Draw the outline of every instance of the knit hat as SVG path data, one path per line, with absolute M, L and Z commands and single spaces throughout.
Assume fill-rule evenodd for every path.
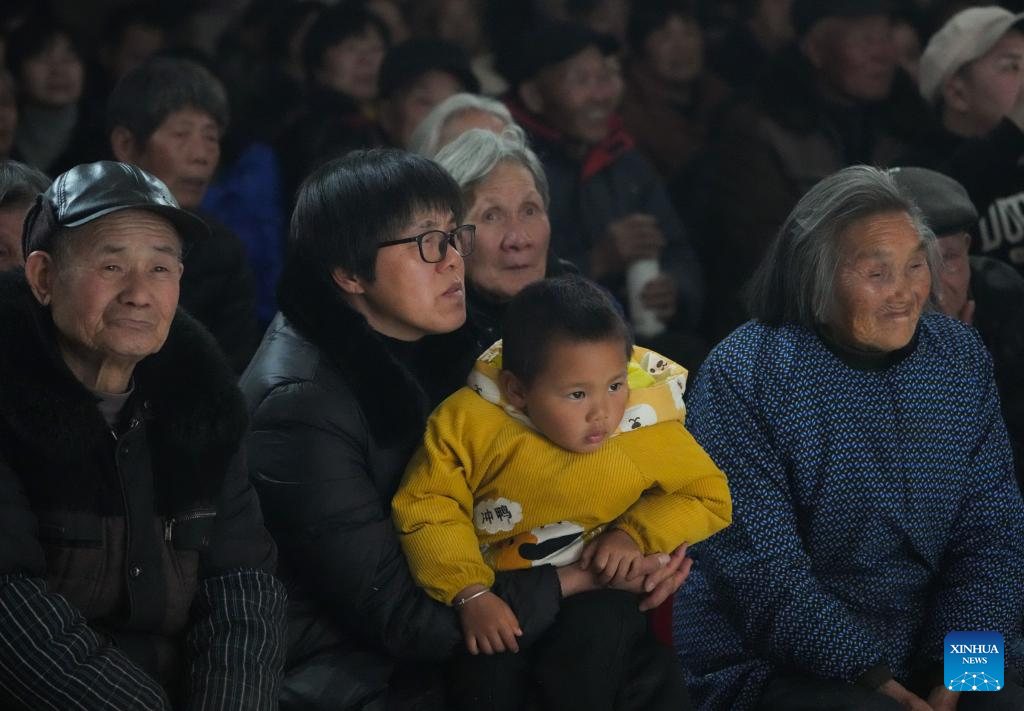
M 892 168 L 889 173 L 894 179 L 901 191 L 917 205 L 923 214 L 925 222 L 937 237 L 947 236 L 962 233 L 975 225 L 978 220 L 978 214 L 964 187 L 958 182 L 950 177 L 932 170 L 916 167 Z
M 794 29 L 798 37 L 805 36 L 815 24 L 821 20 L 832 17 L 861 17 L 873 15 L 887 15 L 891 13 L 891 4 L 885 0 L 794 0 L 791 9 L 791 18 Z
M 919 73 L 919 89 L 922 96 L 930 103 L 934 105 L 940 97 L 943 85 L 964 65 L 986 54 L 1006 33 L 1024 20 L 1024 13 L 1015 14 L 999 6 L 987 6 L 966 9 L 952 17 L 929 41 L 921 57 Z

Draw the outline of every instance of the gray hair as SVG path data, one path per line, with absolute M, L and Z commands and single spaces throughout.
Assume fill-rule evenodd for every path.
M 441 136 L 448 122 L 454 118 L 470 111 L 477 111 L 492 114 L 507 126 L 515 123 L 507 107 L 501 102 L 491 98 L 469 93 L 458 93 L 449 97 L 433 108 L 414 130 L 410 138 L 409 151 L 432 159 L 445 146 L 440 145 Z
M 935 236 L 926 225 L 919 209 L 886 172 L 869 166 L 852 166 L 841 170 L 818 182 L 800 200 L 783 225 L 748 286 L 747 295 L 748 308 L 753 317 L 773 327 L 794 322 L 811 328 L 831 321 L 835 305 L 835 283 L 840 260 L 840 238 L 853 224 L 864 218 L 888 212 L 906 212 L 924 245 L 932 282 L 930 303 L 936 304 L 941 257 Z
M 506 127 L 500 135 L 484 129 L 470 129 L 442 149 L 434 159 L 439 164 L 455 179 L 462 191 L 464 201 L 468 210 L 474 201 L 473 194 L 477 186 L 489 177 L 497 165 L 510 163 L 522 166 L 532 175 L 535 186 L 542 199 L 545 209 L 549 207 L 549 186 L 542 164 L 527 144 L 524 132 L 518 125 L 513 124 Z
M 35 168 L 20 162 L 9 159 L 0 159 L 0 210 L 15 208 L 27 208 L 32 205 L 37 195 L 47 190 L 51 182 L 47 176 Z

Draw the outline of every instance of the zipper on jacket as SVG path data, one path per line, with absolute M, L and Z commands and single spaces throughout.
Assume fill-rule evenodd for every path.
M 165 521 L 164 532 L 164 540 L 170 543 L 173 539 L 173 528 L 175 524 L 206 518 L 211 518 L 216 516 L 216 511 L 207 510 L 205 511 L 198 511 L 192 512 L 178 516 L 169 518 Z

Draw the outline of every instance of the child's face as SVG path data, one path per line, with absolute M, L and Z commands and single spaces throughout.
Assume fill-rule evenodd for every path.
M 577 342 L 559 339 L 550 345 L 544 368 L 527 388 L 506 370 L 506 399 L 528 415 L 539 431 L 560 447 L 578 453 L 594 452 L 617 429 L 622 419 L 628 398 L 627 363 L 624 342 L 620 339 Z

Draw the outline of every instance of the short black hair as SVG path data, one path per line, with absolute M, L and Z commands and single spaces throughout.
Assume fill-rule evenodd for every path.
M 37 56 L 49 49 L 60 37 L 65 37 L 81 62 L 85 63 L 85 55 L 81 44 L 75 32 L 67 25 L 56 18 L 47 11 L 31 12 L 24 23 L 13 29 L 7 38 L 6 57 L 6 64 L 13 74 L 19 75 L 24 62 Z
M 330 48 L 350 37 L 362 35 L 368 30 L 374 30 L 380 35 L 386 45 L 391 45 L 390 32 L 383 20 L 359 3 L 343 3 L 325 10 L 319 15 L 310 28 L 304 40 L 302 50 L 303 63 L 308 81 L 312 84 L 315 71 L 321 67 L 324 53 Z
M 652 33 L 665 25 L 671 17 L 676 16 L 685 19 L 690 19 L 696 22 L 696 10 L 692 2 L 688 0 L 643 0 L 643 2 L 633 2 L 629 15 L 626 36 L 629 49 L 635 54 L 642 53 L 648 36 Z
M 300 186 L 291 221 L 289 243 L 282 282 L 295 283 L 314 280 L 333 287 L 332 272 L 338 266 L 353 275 L 371 282 L 375 279 L 375 266 L 379 242 L 404 236 L 397 233 L 420 211 L 431 210 L 452 211 L 455 222 L 461 222 L 463 211 L 461 192 L 453 178 L 436 163 L 420 156 L 395 149 L 373 149 L 355 151 L 320 166 Z
M 628 361 L 633 349 L 632 334 L 621 313 L 604 290 L 582 277 L 571 275 L 541 280 L 522 289 L 508 304 L 502 324 L 503 343 L 502 350 L 502 368 L 509 371 L 527 386 L 543 371 L 548 351 L 554 341 L 561 339 L 573 342 L 621 339 L 624 344 L 624 354 Z
M 126 74 L 118 83 L 109 98 L 107 106 L 107 120 L 108 136 L 118 125 L 127 129 L 140 146 L 145 144 L 156 130 L 171 114 L 184 109 L 193 109 L 209 114 L 217 124 L 222 134 L 227 127 L 229 118 L 228 102 L 224 86 L 211 72 L 196 62 L 186 59 L 157 55 Z
M 15 208 L 27 208 L 32 205 L 36 197 L 50 186 L 51 180 L 44 174 L 35 168 L 15 160 L 5 159 L 0 159 L 0 211 Z

